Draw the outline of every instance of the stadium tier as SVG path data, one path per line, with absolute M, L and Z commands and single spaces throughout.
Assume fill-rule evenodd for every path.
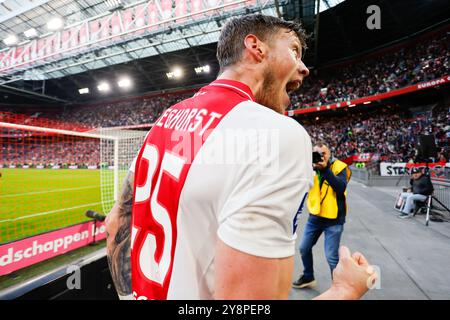
M 387 92 L 406 87 L 412 84 L 434 80 L 450 75 L 449 38 L 448 33 L 433 35 L 405 43 L 403 47 L 389 48 L 360 57 L 354 61 L 348 61 L 319 71 L 319 75 L 312 74 L 301 91 L 294 98 L 291 105 L 292 109 L 302 108 L 340 102 Z
M 345 159 L 355 154 L 368 153 L 375 155 L 379 161 L 394 162 L 415 162 L 417 154 L 417 144 L 419 135 L 432 135 L 436 138 L 436 142 L 439 152 L 436 161 L 447 163 L 450 153 L 450 127 L 449 108 L 441 106 L 425 113 L 413 113 L 409 109 L 396 105 L 389 105 L 362 111 L 356 110 L 352 113 L 351 108 L 345 113 L 334 113 L 333 116 L 328 115 L 314 114 L 308 117 L 300 117 L 299 120 L 309 132 L 313 141 L 327 141 L 336 157 L 340 159 Z
M 439 79 L 450 75 L 449 38 L 447 32 L 440 31 L 436 36 L 435 32 L 423 35 L 419 38 L 396 46 L 392 49 L 387 48 L 319 70 L 317 76 L 312 71 L 299 92 L 291 94 L 290 110 L 309 108 L 352 100 L 381 94 L 405 88 L 411 85 Z M 89 127 L 105 127 L 124 126 L 153 123 L 164 110 L 175 103 L 193 95 L 199 87 L 190 90 L 180 89 L 181 93 L 176 92 L 164 94 L 159 93 L 151 94 L 146 97 L 85 105 L 67 106 L 63 112 L 53 109 L 41 108 L 39 112 L 34 112 L 34 117 L 51 118 L 63 122 L 75 123 Z M 6 107 L 0 107 L 0 116 L 4 116 L 5 112 L 11 110 Z M 52 124 L 51 127 L 57 127 L 57 124 Z M 16 113 L 21 108 L 15 108 Z

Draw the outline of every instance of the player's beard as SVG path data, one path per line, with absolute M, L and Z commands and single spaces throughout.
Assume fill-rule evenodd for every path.
M 255 95 L 256 102 L 273 110 L 277 112 L 282 113 L 283 112 L 283 108 L 280 101 L 276 101 L 279 99 L 279 95 L 276 89 L 276 81 L 274 76 L 274 72 L 268 67 L 263 73 L 264 79 L 263 83 L 262 88 L 256 96 Z

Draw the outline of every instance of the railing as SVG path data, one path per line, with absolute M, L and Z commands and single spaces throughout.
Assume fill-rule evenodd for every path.
M 448 208 L 450 208 L 450 180 L 444 181 L 431 179 L 434 187 L 434 193 L 433 195 L 443 204 Z M 435 203 L 433 204 L 439 207 L 439 205 Z
M 400 188 L 403 186 L 409 185 L 410 176 L 407 174 L 399 176 L 381 176 L 374 170 L 369 170 L 366 168 L 358 168 L 351 166 L 350 168 L 352 172 L 352 179 L 362 183 L 368 186 L 395 186 Z M 448 207 L 450 208 L 450 168 L 445 166 L 443 174 L 444 173 L 441 177 L 436 179 L 432 178 L 432 181 L 435 188 L 435 196 Z
M 357 168 L 353 166 L 351 166 L 351 168 L 352 174 L 351 179 L 354 179 L 364 183 L 365 181 L 366 183 L 369 179 L 369 173 L 367 169 L 365 168 Z

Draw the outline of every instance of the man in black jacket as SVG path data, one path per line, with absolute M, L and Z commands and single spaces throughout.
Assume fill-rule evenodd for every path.
M 423 174 L 423 172 L 418 168 L 412 168 L 411 172 L 412 174 L 412 178 L 410 182 L 411 187 L 410 192 L 405 192 L 400 195 L 406 202 L 399 217 L 404 218 L 409 217 L 415 208 L 415 201 L 425 201 L 429 195 L 433 193 L 434 189 L 429 176 Z

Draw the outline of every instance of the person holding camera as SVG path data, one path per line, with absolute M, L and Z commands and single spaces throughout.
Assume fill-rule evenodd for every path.
M 406 218 L 411 217 L 411 213 L 414 212 L 415 206 L 415 201 L 425 201 L 429 195 L 433 193 L 434 189 L 431 181 L 428 175 L 423 173 L 419 168 L 413 167 L 411 170 L 412 177 L 410 180 L 411 189 L 410 187 L 407 191 L 408 192 L 404 192 L 400 195 L 404 202 L 405 203 L 402 210 L 401 214 L 398 216 L 401 218 Z
M 302 288 L 315 286 L 316 282 L 314 277 L 312 249 L 323 232 L 325 235 L 325 254 L 332 274 L 339 260 L 339 247 L 347 210 L 346 197 L 346 188 L 351 176 L 351 171 L 345 163 L 331 156 L 330 150 L 326 144 L 322 143 L 318 143 L 314 146 L 313 153 L 313 167 L 316 173 L 314 177 L 314 182 L 313 186 L 309 191 L 307 205 L 310 215 L 306 225 L 300 247 L 300 252 L 304 268 L 303 275 L 291 285 L 295 288 Z

